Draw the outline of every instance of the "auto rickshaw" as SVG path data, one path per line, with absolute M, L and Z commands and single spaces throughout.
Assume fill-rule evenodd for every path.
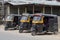
M 44 34 L 49 32 L 53 32 L 55 35 L 58 31 L 58 24 L 57 15 L 47 14 L 35 14 L 33 18 L 31 30 L 31 35 L 35 36 L 37 34 Z
M 30 30 L 32 25 L 32 15 L 30 14 L 22 14 L 22 16 L 20 22 L 21 22 L 20 25 L 19 29 L 19 33 L 21 33 L 25 30 Z
M 19 19 L 20 21 L 21 15 L 13 14 L 11 14 L 7 16 L 5 22 L 5 30 L 12 29 L 16 30 L 16 29 L 20 28 L 18 27 L 20 23 Z

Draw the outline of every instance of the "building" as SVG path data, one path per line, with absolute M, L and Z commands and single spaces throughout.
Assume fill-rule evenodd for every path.
M 2 0 L 0 0 L 0 21 L 1 21 L 4 15 L 4 1 Z
M 15 14 L 19 14 L 17 15 L 24 13 L 31 13 L 29 14 L 40 13 L 49 14 L 53 14 L 60 15 L 60 0 L 7 0 L 9 1 L 5 2 L 5 13 L 4 11 L 5 15 Z

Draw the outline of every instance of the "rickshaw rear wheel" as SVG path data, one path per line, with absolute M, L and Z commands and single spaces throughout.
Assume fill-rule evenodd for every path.
M 8 29 L 8 25 L 5 25 L 5 31 L 9 30 Z
M 17 28 L 14 28 L 15 31 Z
M 35 30 L 34 32 L 33 30 L 31 33 L 32 36 L 35 36 L 36 34 Z
M 54 32 L 54 35 L 57 35 L 58 33 L 59 32 Z
M 19 33 L 22 33 L 23 31 L 24 30 L 19 30 Z
M 5 31 L 9 30 L 7 29 L 9 28 L 5 27 Z

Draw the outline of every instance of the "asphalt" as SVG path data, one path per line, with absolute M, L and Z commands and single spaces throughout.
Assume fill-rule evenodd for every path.
M 2 25 L 0 25 L 0 40 L 60 40 L 60 32 L 59 34 L 60 30 L 57 35 L 45 35 L 47 34 L 44 35 L 40 35 L 32 36 L 31 33 L 19 33 L 18 30 L 10 30 L 6 31 L 4 30 L 4 26 Z

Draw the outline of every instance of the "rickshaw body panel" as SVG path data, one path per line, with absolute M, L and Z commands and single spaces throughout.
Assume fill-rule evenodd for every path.
M 54 32 L 52 33 L 57 32 L 58 32 L 58 19 L 57 15 L 45 14 L 38 14 L 40 15 L 44 15 L 42 16 L 47 17 L 48 24 L 46 21 L 47 24 L 44 23 L 45 19 L 43 17 L 43 20 L 39 22 L 37 20 L 37 22 L 33 20 L 32 23 L 31 31 L 32 33 L 33 34 L 39 32 L 39 33 L 46 32 L 44 33 L 49 32 Z M 33 32 L 34 32 L 35 33 L 33 33 Z
M 20 21 L 19 21 L 21 16 L 17 15 L 11 15 L 13 14 L 9 15 L 9 16 L 13 18 L 7 20 L 6 18 L 5 24 L 5 28 L 9 29 L 10 28 L 15 28 L 17 23 L 18 27 L 20 23 Z M 18 19 L 16 20 L 18 20 L 16 24 L 14 21 L 14 17 L 18 17 Z M 8 16 L 7 16 L 7 17 L 8 17 Z

